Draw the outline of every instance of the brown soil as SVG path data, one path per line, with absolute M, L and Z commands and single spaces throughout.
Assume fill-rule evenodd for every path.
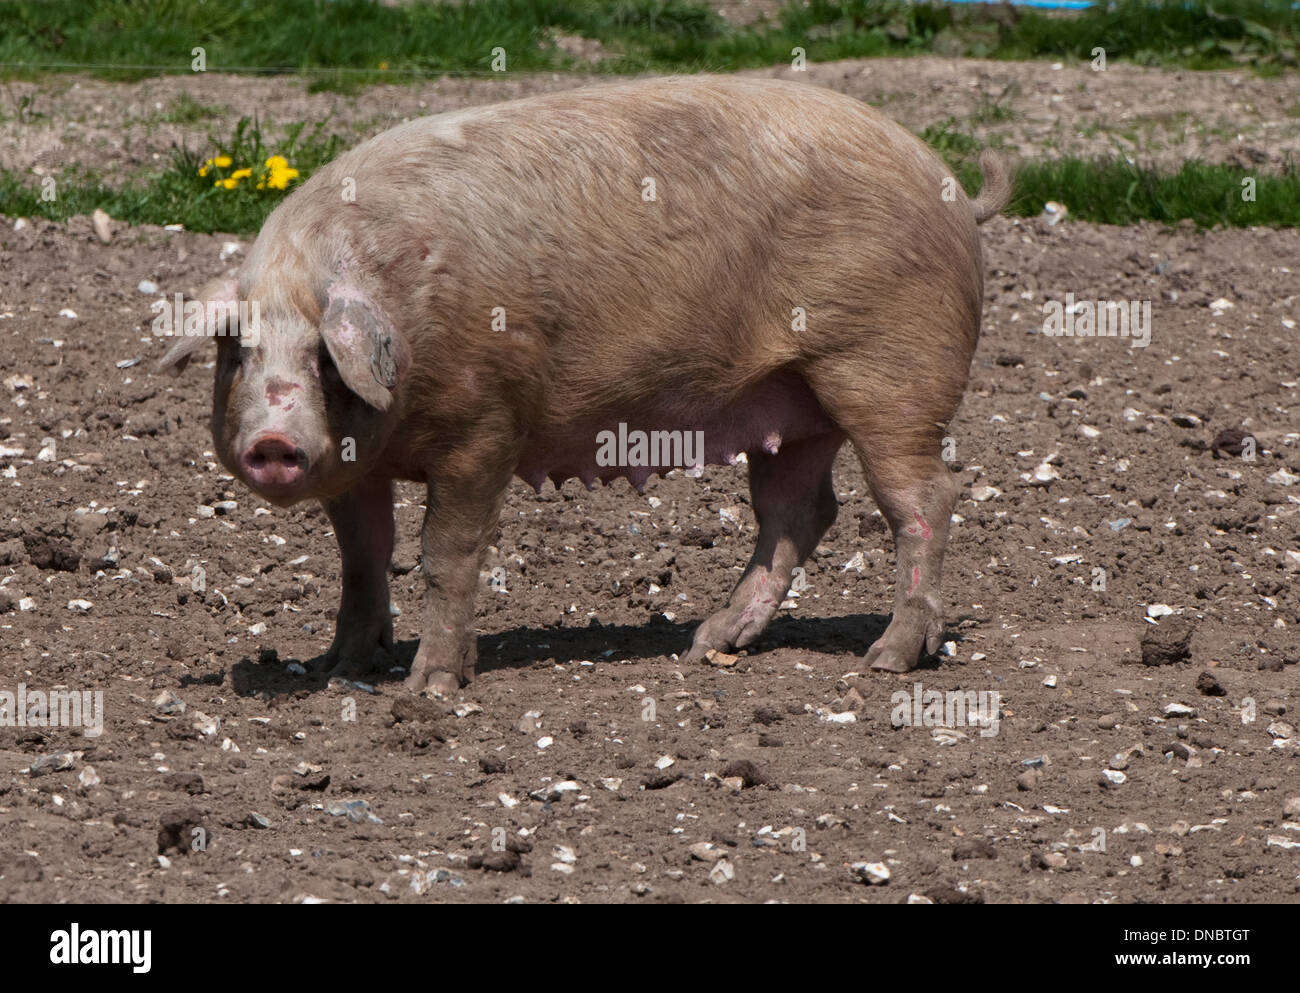
M 950 431 L 967 497 L 959 506 L 944 582 L 952 654 L 902 678 L 852 674 L 888 620 L 892 548 L 848 451 L 837 466 L 840 518 L 807 568 L 808 587 L 753 651 L 726 667 L 679 664 L 694 625 L 721 604 L 751 549 L 754 522 L 739 468 L 653 481 L 642 498 L 621 483 L 607 490 L 513 488 L 478 602 L 480 677 L 452 706 L 403 698 L 397 671 L 358 689 L 295 673 L 329 646 L 340 580 L 334 541 L 320 511 L 266 508 L 216 465 L 207 428 L 210 375 L 155 376 L 145 281 L 186 292 L 239 260 L 220 258 L 225 238 L 120 227 L 106 247 L 83 218 L 62 225 L 4 220 L 0 235 L 0 688 L 103 690 L 107 717 L 101 737 L 61 728 L 0 728 L 0 899 L 12 901 L 703 901 L 958 901 L 1241 902 L 1298 899 L 1300 788 L 1294 708 L 1300 704 L 1300 606 L 1291 588 L 1300 560 L 1300 486 L 1268 481 L 1300 473 L 1297 231 L 1190 231 L 993 220 L 986 226 L 987 320 L 968 395 Z M 1040 336 L 1043 300 L 1152 300 L 1152 344 Z M 914 686 L 1001 694 L 998 731 L 891 726 L 891 694 Z M 402 486 L 394 574 L 400 669 L 417 647 L 419 488 Z M 1144 666 L 1143 634 L 1177 635 L 1181 617 L 1194 629 L 1187 660 Z M 1215 439 L 1236 427 L 1257 441 L 1252 463 Z M 890 882 L 868 886 L 850 866 L 886 863 Z M 1034 486 L 1033 472 L 1048 458 L 1059 478 Z M 1175 615 L 1146 621 L 1151 604 L 1169 604 Z M 191 591 L 194 565 L 206 571 L 206 591 Z M 490 589 L 494 568 L 504 569 L 506 592 Z

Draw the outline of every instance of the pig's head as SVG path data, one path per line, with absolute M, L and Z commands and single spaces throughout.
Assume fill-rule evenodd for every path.
M 397 389 L 411 363 L 408 346 L 382 308 L 349 276 L 341 276 L 329 285 L 322 300 L 302 288 L 286 290 L 263 283 L 244 296 L 234 279 L 211 284 L 200 294 L 207 316 L 206 335 L 179 338 L 158 365 L 180 372 L 207 335 L 219 342 L 214 387 L 212 430 L 217 454 L 223 464 L 257 494 L 283 507 L 305 499 L 330 497 L 346 491 L 370 469 L 388 441 L 398 417 Z

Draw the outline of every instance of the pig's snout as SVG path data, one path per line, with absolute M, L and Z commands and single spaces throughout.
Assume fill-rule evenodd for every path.
M 295 488 L 306 475 L 309 461 L 306 452 L 283 435 L 274 433 L 261 435 L 244 453 L 241 460 L 242 467 L 249 481 L 255 488 L 274 494 L 282 494 Z

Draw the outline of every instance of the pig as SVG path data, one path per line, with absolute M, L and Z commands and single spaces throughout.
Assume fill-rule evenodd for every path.
M 320 668 L 355 677 L 394 647 L 387 576 L 394 543 L 393 480 L 414 480 L 428 486 L 420 562 L 426 588 L 421 640 L 406 685 L 412 692 L 451 695 L 472 678 L 475 666 L 474 595 L 510 482 L 629 481 L 639 490 L 665 465 L 619 465 L 599 456 L 612 432 L 674 432 L 703 441 L 692 464 L 736 464 L 744 452 L 758 533 L 753 555 L 726 603 L 696 628 L 686 661 L 751 645 L 771 620 L 800 567 L 838 515 L 831 466 L 844 441 L 851 441 L 896 546 L 893 618 L 865 655 L 872 669 L 905 673 L 941 644 L 941 567 L 958 486 L 941 456 L 942 439 L 963 393 L 980 328 L 983 286 L 978 224 L 1001 210 L 1011 194 L 1008 170 L 994 155 L 982 156 L 983 191 L 968 199 L 943 163 L 915 136 L 856 99 L 808 84 L 767 79 L 694 76 L 652 79 L 549 94 L 414 120 L 377 135 L 317 171 L 270 214 L 235 278 L 218 280 L 200 293 L 209 315 L 206 335 L 176 338 L 159 365 L 178 372 L 208 337 L 217 338 L 212 434 L 222 464 L 256 494 L 281 507 L 316 498 L 328 514 L 341 552 L 342 590 L 335 635 Z M 255 302 L 257 335 L 210 326 Z

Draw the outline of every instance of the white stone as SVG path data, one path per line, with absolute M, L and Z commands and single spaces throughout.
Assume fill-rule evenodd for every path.
M 851 868 L 858 876 L 871 885 L 885 885 L 890 881 L 891 875 L 889 868 L 882 862 L 875 863 L 854 863 Z

